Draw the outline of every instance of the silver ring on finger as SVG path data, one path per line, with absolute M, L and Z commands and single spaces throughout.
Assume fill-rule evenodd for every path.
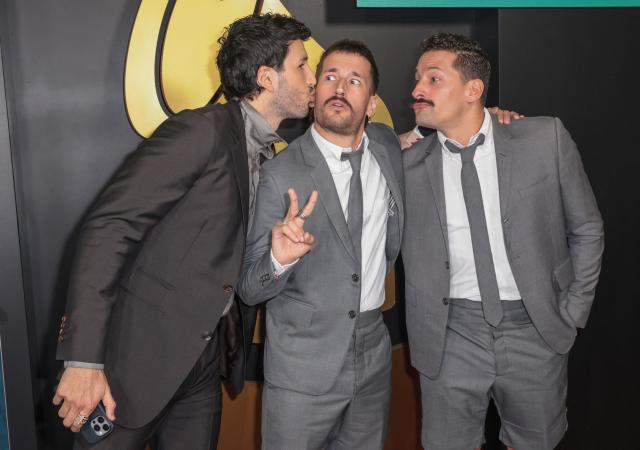
M 83 414 L 78 414 L 74 420 L 74 425 L 78 427 L 79 428 L 83 426 L 88 420 L 88 416 Z
M 309 216 L 304 213 L 304 210 L 300 210 L 296 216 L 297 217 L 303 220 L 306 220 L 308 217 Z

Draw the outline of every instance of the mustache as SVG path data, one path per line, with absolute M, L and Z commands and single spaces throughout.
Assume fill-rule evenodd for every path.
M 335 101 L 339 101 L 343 103 L 352 110 L 353 110 L 352 106 L 351 105 L 345 98 L 336 96 L 334 96 L 325 101 L 324 106 L 328 105 L 330 102 Z
M 425 103 L 433 107 L 434 106 L 435 106 L 434 102 L 430 100 L 424 99 L 417 99 L 413 102 L 414 106 L 416 104 Z

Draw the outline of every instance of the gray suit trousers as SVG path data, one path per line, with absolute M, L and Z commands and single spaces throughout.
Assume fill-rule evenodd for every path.
M 391 342 L 379 309 L 362 313 L 358 316 L 356 325 L 343 366 L 332 388 L 326 394 L 312 395 L 281 388 L 265 382 L 263 391 L 262 424 L 262 450 L 309 450 L 332 449 L 367 450 L 382 449 L 386 435 L 390 396 L 391 374 Z

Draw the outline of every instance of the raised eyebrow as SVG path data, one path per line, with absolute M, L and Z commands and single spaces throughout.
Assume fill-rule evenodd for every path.
M 338 68 L 334 67 L 333 67 L 325 70 L 324 73 L 333 73 L 338 72 Z M 356 71 L 352 71 L 350 75 L 353 76 L 355 76 L 359 78 L 363 78 L 361 74 L 360 74 Z

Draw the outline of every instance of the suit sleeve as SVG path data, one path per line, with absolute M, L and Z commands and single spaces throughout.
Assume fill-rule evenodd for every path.
M 66 332 L 64 338 L 59 340 L 57 359 L 103 364 L 105 344 L 112 308 L 118 297 L 118 284 L 123 274 L 132 263 L 146 235 L 171 209 L 191 187 L 206 167 L 215 147 L 213 128 L 205 117 L 193 111 L 185 111 L 162 124 L 150 138 L 146 140 L 130 155 L 98 198 L 81 228 L 69 286 L 66 310 Z
M 581 328 L 585 326 L 595 294 L 595 290 L 599 275 L 604 245 L 604 235 L 603 224 L 590 183 L 584 170 L 577 147 L 559 119 L 555 119 L 556 135 L 558 147 L 559 173 L 566 228 L 566 232 L 570 255 L 574 271 L 574 281 L 569 285 L 568 294 L 567 310 L 577 327 Z
M 246 304 L 253 305 L 266 301 L 276 296 L 282 289 L 293 270 L 287 270 L 279 277 L 274 277 L 274 270 L 271 258 L 271 231 L 273 226 L 284 218 L 289 205 L 285 201 L 286 191 L 280 190 L 275 176 L 265 166 L 260 173 L 253 224 L 249 231 L 241 278 L 239 284 L 239 295 Z

